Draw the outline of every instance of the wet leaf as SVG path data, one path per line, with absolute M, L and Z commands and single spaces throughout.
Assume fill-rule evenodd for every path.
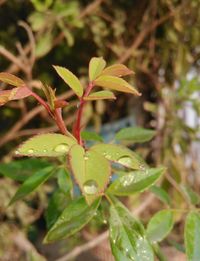
M 83 88 L 79 80 L 72 72 L 67 69 L 63 67 L 57 66 L 53 66 L 56 71 L 58 74 L 65 82 L 76 94 L 79 98 L 80 97 L 83 95 Z
M 107 67 L 102 71 L 101 75 L 107 75 L 121 77 L 135 73 L 124 65 L 122 64 L 115 64 L 113 65 L 112 65 L 108 67 Z
M 36 190 L 36 188 L 45 182 L 53 173 L 54 167 L 47 167 L 38 171 L 34 174 L 25 180 L 25 181 L 20 187 L 15 194 L 11 200 L 9 204 L 10 205 L 17 201 L 17 200 L 21 199 L 35 190 Z
M 109 230 L 110 234 L 111 249 L 116 261 L 153 261 L 154 259 L 153 251 L 146 237 L 144 228 L 142 224 L 138 220 L 134 218 L 128 210 L 119 202 L 115 202 L 110 208 L 110 226 Z
M 99 154 L 94 151 L 90 150 L 86 151 L 79 145 L 73 145 L 69 152 L 69 160 L 72 171 L 75 178 L 82 192 L 85 197 L 88 204 L 90 204 L 98 197 L 103 193 L 109 181 L 110 173 L 111 175 L 111 170 L 109 162 L 103 157 Z
M 116 98 L 112 92 L 108 91 L 98 91 L 100 92 L 95 92 L 90 94 L 89 96 L 85 97 L 84 96 L 84 100 L 88 100 L 88 101 L 92 100 L 96 100 L 109 99 L 116 99 Z
M 25 85 L 25 82 L 21 79 L 17 77 L 16 76 L 9 73 L 3 72 L 1 72 L 0 75 L 0 81 L 1 81 L 10 85 L 18 87 L 21 86 Z
M 90 206 L 86 203 L 84 198 L 82 197 L 73 201 L 69 204 L 58 218 L 56 222 L 48 232 L 44 240 L 44 243 L 48 243 L 66 238 L 74 234 L 80 230 L 92 219 L 95 214 L 100 203 L 100 199 L 98 199 Z
M 147 227 L 147 235 L 149 239 L 152 243 L 160 242 L 161 241 L 169 234 L 173 227 L 173 214 L 171 210 L 170 209 L 168 210 L 162 210 L 156 213 L 150 220 Z
M 142 169 L 146 167 L 146 165 L 144 161 L 134 152 L 125 147 L 121 146 L 122 145 L 109 144 L 105 144 L 101 143 L 103 144 L 97 144 L 93 146 L 92 147 L 91 149 L 97 152 L 103 156 L 107 159 L 114 162 L 118 163 L 128 168 L 135 169 Z
M 105 75 L 101 75 L 103 76 L 100 76 L 94 81 L 95 85 L 114 90 L 123 92 L 128 93 L 134 94 L 140 96 L 140 93 L 133 87 L 127 82 L 124 80 L 120 78 L 113 76 Z
M 52 166 L 53 164 L 51 163 L 40 159 L 28 158 L 29 159 L 17 160 L 7 163 L 0 163 L 0 174 L 2 174 L 2 175 L 18 181 L 24 181 L 31 175 L 37 171 L 44 168 L 48 166 Z
M 49 157 L 56 157 L 64 155 L 66 155 L 72 145 L 76 144 L 76 140 L 70 137 L 60 134 L 52 133 L 48 133 L 50 134 L 45 134 L 37 135 L 29 139 L 23 143 L 15 153 L 17 154 L 15 155 L 35 156 L 40 157 L 44 156 Z
M 190 212 L 187 216 L 185 225 L 184 234 L 184 238 L 186 250 L 187 260 L 190 261 L 198 261 L 200 256 L 200 214 L 195 212 Z
M 112 183 L 109 187 L 107 191 L 112 194 L 121 196 L 125 196 L 130 195 L 134 193 L 141 192 L 143 191 L 153 184 L 164 174 L 165 170 L 165 168 L 151 168 L 143 171 L 138 171 L 130 172 L 127 174 L 120 177 Z
M 130 127 L 120 130 L 117 134 L 116 132 L 115 138 L 118 140 L 126 140 L 131 141 L 135 143 L 139 143 L 146 142 L 152 139 L 155 135 L 155 131 L 150 129 L 146 129 L 139 127 Z
M 96 79 L 101 73 L 104 68 L 105 68 L 106 64 L 105 60 L 101 57 L 94 57 L 90 60 L 89 67 L 89 77 L 90 81 L 92 81 Z

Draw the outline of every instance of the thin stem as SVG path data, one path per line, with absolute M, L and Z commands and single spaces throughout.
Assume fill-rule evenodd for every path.
M 76 138 L 78 142 L 82 147 L 83 143 L 81 136 L 81 126 L 82 128 L 81 124 L 85 102 L 84 98 L 87 97 L 94 86 L 93 82 L 90 82 L 87 87 L 83 95 L 80 99 L 79 109 L 78 110 L 77 115 L 77 119 L 74 126 L 74 132 L 73 130 L 74 135 Z
M 44 106 L 44 107 L 53 118 L 53 116 L 52 112 L 48 104 L 39 96 L 35 93 L 31 91 L 31 96 L 33 96 L 40 104 Z

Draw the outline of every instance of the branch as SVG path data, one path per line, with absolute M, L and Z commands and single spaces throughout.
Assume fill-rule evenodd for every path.
M 100 244 L 105 240 L 108 239 L 109 233 L 108 231 L 105 231 L 94 239 L 93 239 L 86 243 L 80 246 L 75 247 L 71 252 L 67 254 L 62 257 L 57 259 L 56 261 L 67 261 L 72 259 L 78 256 L 82 253 L 87 251 L 95 247 Z M 139 216 L 143 211 L 145 211 L 148 206 L 152 204 L 152 202 L 155 198 L 155 196 L 151 194 L 150 196 L 148 195 L 145 200 L 141 203 L 139 207 L 132 211 L 135 216 Z

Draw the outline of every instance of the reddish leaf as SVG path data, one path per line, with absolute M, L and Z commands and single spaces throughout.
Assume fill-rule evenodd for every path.
M 18 87 L 23 85 L 25 84 L 23 80 L 9 73 L 3 72 L 1 73 L 0 74 L 0 81 L 1 81 L 8 84 Z
M 0 106 L 4 105 L 6 103 L 11 100 L 15 100 L 22 99 L 31 95 L 32 92 L 26 87 L 24 86 L 25 87 L 20 87 L 14 88 L 11 90 L 0 91 Z
M 134 72 L 124 65 L 122 64 L 115 64 L 110 66 L 106 68 L 105 68 L 101 74 L 102 75 L 107 75 L 120 77 L 132 74 L 134 74 Z
M 67 101 L 63 100 L 55 100 L 54 104 L 55 106 L 55 108 L 62 108 L 68 105 L 69 103 Z

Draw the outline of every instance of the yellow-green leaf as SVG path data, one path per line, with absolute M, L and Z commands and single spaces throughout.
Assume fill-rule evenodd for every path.
M 103 157 L 99 154 L 91 150 L 85 151 L 84 148 L 77 144 L 77 145 L 72 146 L 69 152 L 69 161 L 74 177 L 86 199 L 87 203 L 90 204 L 98 197 L 103 193 L 109 181 L 110 173 L 111 175 L 111 170 L 109 162 Z
M 90 81 L 92 81 L 96 79 L 101 73 L 105 67 L 106 65 L 106 64 L 105 60 L 101 57 L 94 57 L 90 60 L 89 67 L 89 77 Z
M 135 73 L 134 72 L 124 65 L 122 64 L 116 64 L 112 65 L 106 68 L 102 71 L 101 75 L 107 75 L 120 77 L 128 75 Z
M 76 144 L 76 140 L 70 137 L 60 134 L 52 133 L 48 133 L 50 134 L 43 134 L 35 136 L 29 139 L 22 144 L 16 152 L 16 155 L 34 156 L 39 157 L 45 156 L 48 157 L 56 157 L 60 156 L 65 155 L 67 154 L 72 145 Z
M 57 66 L 53 66 L 56 71 L 58 74 L 76 94 L 79 98 L 80 97 L 83 95 L 83 87 L 80 82 L 78 78 L 70 71 L 67 69 L 63 67 Z
M 104 88 L 112 89 L 115 90 L 123 92 L 128 93 L 134 94 L 140 96 L 141 94 L 133 87 L 127 82 L 124 80 L 118 77 L 107 75 L 101 75 L 94 81 L 95 85 L 100 86 Z
M 116 98 L 112 92 L 108 91 L 97 91 L 99 92 L 95 92 L 86 97 L 84 97 L 84 100 L 90 101 L 91 100 L 95 100 L 110 99 L 116 99 Z
M 25 84 L 23 80 L 19 78 L 14 75 L 13 75 L 9 73 L 3 72 L 1 73 L 0 74 L 0 81 L 4 82 L 5 83 L 10 84 L 10 85 L 18 87 L 23 85 Z

